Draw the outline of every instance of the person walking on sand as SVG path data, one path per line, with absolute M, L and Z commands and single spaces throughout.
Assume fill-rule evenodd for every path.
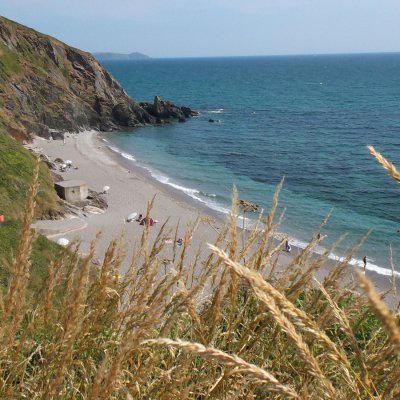
M 367 263 L 367 258 L 365 255 L 363 258 L 364 268 L 363 266 L 364 272 L 365 275 Z

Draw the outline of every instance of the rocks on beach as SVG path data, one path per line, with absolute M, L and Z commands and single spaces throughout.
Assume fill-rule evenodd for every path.
M 65 195 L 60 195 L 60 190 L 57 190 L 58 194 L 66 202 L 66 211 L 76 215 L 87 213 L 97 214 L 104 213 L 108 206 L 108 201 L 101 195 L 108 192 L 110 186 L 104 186 L 102 192 L 97 192 L 89 188 L 87 190 L 87 195 L 75 201 L 66 201 Z M 26 145 L 25 147 L 29 150 L 37 154 L 42 161 L 45 162 L 49 169 L 49 171 L 56 188 L 61 185 L 66 186 L 68 183 L 60 173 L 68 172 L 71 169 L 78 169 L 78 166 L 74 165 L 73 161 L 68 159 L 64 159 L 57 157 L 53 160 L 47 155 L 43 153 L 41 148 Z

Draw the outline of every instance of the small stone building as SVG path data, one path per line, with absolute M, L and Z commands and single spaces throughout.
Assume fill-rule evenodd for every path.
M 66 180 L 55 183 L 55 188 L 59 196 L 63 199 L 69 202 L 73 203 L 82 202 L 87 198 L 88 194 L 88 186 L 85 181 L 77 180 Z

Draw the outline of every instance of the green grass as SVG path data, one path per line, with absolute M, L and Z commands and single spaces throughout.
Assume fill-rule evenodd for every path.
M 13 139 L 0 132 L 0 214 L 4 214 L 7 219 L 22 219 L 24 212 L 28 190 L 31 183 L 35 159 L 32 154 Z M 37 218 L 48 217 L 54 217 L 58 215 L 62 212 L 62 206 L 55 192 L 53 183 L 46 165 L 41 165 L 39 180 L 40 183 L 38 192 L 36 214 Z
M 47 276 L 48 266 L 51 260 L 56 259 L 62 250 L 60 246 L 41 235 L 38 235 L 34 242 L 30 256 L 31 265 L 32 263 L 29 286 L 32 293 L 37 294 L 42 286 Z M 16 253 L 17 246 L 20 238 L 22 223 L 18 221 L 6 221 L 0 225 L 0 287 L 5 288 L 9 282 L 10 272 L 10 266 Z
M 0 287 L 6 287 L 10 276 L 10 269 L 20 238 L 20 232 L 25 211 L 29 189 L 32 179 L 33 171 L 36 161 L 33 155 L 13 139 L 5 135 L 0 128 L 0 214 L 4 214 L 5 222 L 0 225 Z M 55 259 L 60 251 L 60 246 L 40 235 L 34 241 L 30 258 L 32 268 L 29 286 L 31 293 L 37 293 L 42 283 L 46 279 L 48 266 L 51 259 Z M 36 217 L 51 217 L 59 215 L 63 208 L 55 192 L 53 183 L 46 165 L 42 164 L 40 168 L 39 183 L 37 198 Z
M 24 72 L 24 68 L 20 62 L 21 58 L 30 65 L 33 71 L 43 77 L 47 77 L 49 66 L 49 59 L 47 55 L 36 51 L 33 51 L 31 46 L 22 35 L 19 39 L 19 52 L 14 51 L 0 43 L 0 82 L 5 81 L 9 78 L 21 73 Z
M 13 75 L 21 72 L 21 67 L 18 61 L 18 57 L 15 52 L 14 52 L 9 49 L 4 45 L 0 43 L 0 82 L 4 81 Z

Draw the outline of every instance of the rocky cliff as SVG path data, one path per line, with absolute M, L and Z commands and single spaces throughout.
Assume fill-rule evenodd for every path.
M 56 137 L 66 131 L 80 131 L 85 129 L 114 130 L 146 124 L 159 123 L 170 116 L 180 118 L 175 111 L 170 115 L 157 116 L 157 106 L 149 112 L 128 96 L 119 84 L 97 61 L 92 55 L 71 47 L 51 37 L 42 34 L 0 16 L 0 123 L 15 137 L 26 140 L 32 133 L 45 137 Z M 186 114 L 182 113 L 182 119 Z

